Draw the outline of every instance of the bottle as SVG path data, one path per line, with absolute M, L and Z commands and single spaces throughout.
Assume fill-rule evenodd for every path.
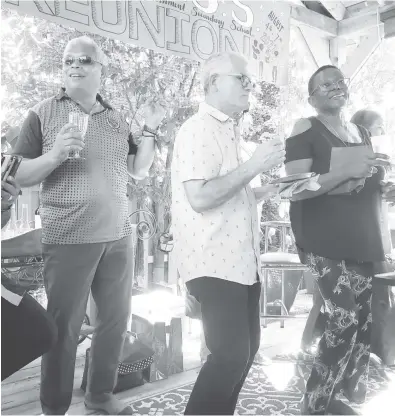
M 35 229 L 43 228 L 42 227 L 41 222 L 41 218 L 39 212 L 39 207 L 38 207 L 35 212 Z
M 14 204 L 11 208 L 10 219 L 8 223 L 1 233 L 2 237 L 2 239 L 9 239 L 14 237 L 18 234 L 16 216 L 16 209 Z
M 29 223 L 28 208 L 28 204 L 22 204 L 22 216 L 19 228 L 19 233 L 22 234 L 23 234 L 31 230 L 30 224 Z
M 4 135 L 1 139 L 1 153 L 4 154 L 11 154 L 12 148 L 11 144 L 8 142 L 5 136 Z

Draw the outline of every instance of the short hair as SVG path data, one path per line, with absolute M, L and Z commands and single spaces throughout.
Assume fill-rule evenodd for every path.
M 330 68 L 339 70 L 341 73 L 341 70 L 337 67 L 333 65 L 324 65 L 317 69 L 311 76 L 308 82 L 308 93 L 310 97 L 311 95 L 315 89 L 313 85 L 315 79 L 318 74 L 327 69 L 331 69 Z
M 203 64 L 201 71 L 201 80 L 203 87 L 205 93 L 207 93 L 209 88 L 210 80 L 211 76 L 215 74 L 223 74 L 230 73 L 236 64 L 239 63 L 243 66 L 248 67 L 248 60 L 242 55 L 238 53 L 234 52 L 222 52 L 211 55 Z
M 89 46 L 93 48 L 95 52 L 95 60 L 101 64 L 105 69 L 108 65 L 108 59 L 101 48 L 93 39 L 89 37 L 84 35 L 76 38 L 71 39 L 67 44 L 64 50 L 64 52 L 71 46 L 75 44 L 83 44 Z
M 350 121 L 355 124 L 358 125 L 362 126 L 369 130 L 371 126 L 376 119 L 382 119 L 381 115 L 377 112 L 369 109 L 361 109 L 356 112 L 352 117 Z

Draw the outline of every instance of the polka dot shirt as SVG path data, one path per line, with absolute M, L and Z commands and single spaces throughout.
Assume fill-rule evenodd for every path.
M 49 244 L 76 244 L 115 241 L 132 233 L 128 215 L 127 181 L 128 181 L 127 166 L 129 130 L 128 125 L 115 110 L 98 96 L 98 100 L 91 114 L 85 138 L 85 146 L 80 155 L 86 159 L 67 160 L 50 173 L 40 186 L 40 214 L 42 222 L 43 242 Z M 43 101 L 32 108 L 22 128 L 15 152 L 27 158 L 33 159 L 50 151 L 61 128 L 69 122 L 68 116 L 71 111 L 82 111 L 78 104 L 69 98 L 62 89 L 58 95 Z
M 232 120 L 226 115 L 205 103 L 201 103 L 198 113 L 185 122 L 176 137 L 171 171 L 172 185 L 172 229 L 174 237 L 174 255 L 181 278 L 186 282 L 197 277 L 208 276 L 248 285 L 255 284 L 260 276 L 260 263 L 258 223 L 256 199 L 250 185 L 245 187 L 224 204 L 216 208 L 197 214 L 188 202 L 183 183 L 190 180 L 208 180 L 225 175 L 238 167 L 242 162 L 240 154 L 240 140 Z

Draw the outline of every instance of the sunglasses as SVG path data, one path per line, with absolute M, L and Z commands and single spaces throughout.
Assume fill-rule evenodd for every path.
M 101 64 L 101 63 L 97 61 L 92 59 L 92 57 L 85 55 L 86 56 L 81 56 L 77 58 L 73 57 L 68 57 L 64 58 L 63 62 L 65 66 L 69 66 L 73 65 L 74 62 L 78 60 L 79 64 L 84 66 L 93 65 L 94 63 L 98 63 Z
M 241 84 L 244 89 L 249 88 L 255 88 L 255 84 L 256 85 L 248 76 L 241 74 L 225 74 L 225 75 L 234 77 L 240 80 Z

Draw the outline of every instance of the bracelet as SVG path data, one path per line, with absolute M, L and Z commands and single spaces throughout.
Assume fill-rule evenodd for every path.
M 150 128 L 146 125 L 144 125 L 143 128 L 143 132 L 145 131 L 152 134 L 156 136 L 157 134 L 157 129 L 154 130 Z
M 151 133 L 147 134 L 143 134 L 146 132 L 143 132 L 141 136 L 144 137 L 156 138 L 156 135 L 150 134 Z

